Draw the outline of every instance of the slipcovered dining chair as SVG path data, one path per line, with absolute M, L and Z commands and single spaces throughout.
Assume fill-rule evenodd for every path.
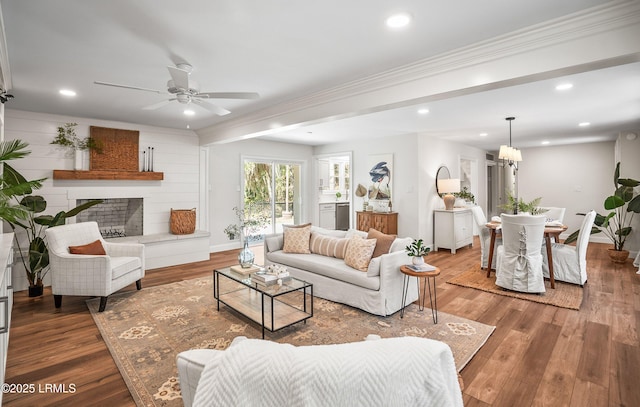
M 513 215 L 501 214 L 503 245 L 497 248 L 496 273 L 496 285 L 510 290 L 531 293 L 541 293 L 545 291 L 542 267 L 543 257 L 541 251 L 546 217 L 542 215 Z
M 55 307 L 60 309 L 62 301 L 62 295 L 83 296 L 97 296 L 101 297 L 99 312 L 104 311 L 109 295 L 134 282 L 139 291 L 141 287 L 141 280 L 145 274 L 144 244 L 134 243 L 113 243 L 105 241 L 102 237 L 96 222 L 83 222 L 53 227 L 46 230 L 47 245 L 49 250 L 52 293 L 53 291 Z
M 577 239 L 576 246 L 557 243 L 551 244 L 553 262 L 554 276 L 554 280 L 583 285 L 587 281 L 586 260 L 586 254 L 592 227 L 594 223 L 596 215 L 596 211 L 590 211 L 584 217 Z M 543 264 L 543 272 L 545 277 L 549 277 L 549 270 L 548 259 L 544 255 Z
M 556 221 L 562 223 L 565 215 L 566 208 L 558 207 L 540 207 L 539 209 L 543 211 L 541 214 L 545 216 L 547 222 L 551 222 Z
M 485 214 L 480 206 L 474 206 L 471 208 L 474 220 L 478 228 L 481 252 L 481 268 L 483 269 L 487 268 L 490 247 L 491 231 L 486 227 L 487 221 Z M 496 236 L 495 245 L 497 247 L 502 244 L 502 239 L 500 236 Z M 495 268 L 496 257 L 494 255 L 492 262 L 491 268 Z

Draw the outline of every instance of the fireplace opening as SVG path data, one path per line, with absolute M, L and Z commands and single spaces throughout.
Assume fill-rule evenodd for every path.
M 76 217 L 76 222 L 96 221 L 104 239 L 129 236 L 138 236 L 143 234 L 143 198 L 110 198 L 108 199 L 102 199 L 103 202 L 79 213 Z M 75 205 L 80 205 L 91 200 L 89 199 L 77 199 Z

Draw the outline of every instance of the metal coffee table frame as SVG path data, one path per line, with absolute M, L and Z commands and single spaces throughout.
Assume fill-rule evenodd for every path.
M 220 311 L 220 302 L 260 325 L 262 329 L 262 338 L 265 339 L 265 330 L 275 332 L 299 322 L 304 322 L 313 316 L 313 284 L 293 278 L 280 285 L 265 286 L 259 285 L 248 276 L 237 273 L 228 268 L 213 270 L 213 291 L 214 297 L 217 301 L 217 310 Z M 282 301 L 277 298 L 296 291 L 302 291 L 302 305 L 296 306 Z M 231 289 L 221 292 L 221 277 L 223 282 L 227 280 Z

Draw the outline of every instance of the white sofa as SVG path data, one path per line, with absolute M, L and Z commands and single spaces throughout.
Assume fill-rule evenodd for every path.
M 286 253 L 282 250 L 284 242 L 283 233 L 265 236 L 264 251 L 265 265 L 274 264 L 284 265 L 293 277 L 312 283 L 314 296 L 349 305 L 376 315 L 386 316 L 394 313 L 402 308 L 403 275 L 400 271 L 400 265 L 411 264 L 411 259 L 403 249 L 412 242 L 412 238 L 396 238 L 388 253 L 372 259 L 367 272 L 357 270 L 345 264 L 343 259 L 313 253 L 309 254 Z M 313 226 L 310 232 L 342 238 L 357 234 L 366 237 L 368 233 L 354 230 L 344 231 L 329 230 Z M 410 304 L 419 298 L 416 283 L 410 282 L 405 304 Z
M 455 407 L 464 405 L 451 349 L 445 343 L 425 338 L 407 337 L 381 339 L 376 335 L 369 335 L 364 342 L 329 345 L 295 346 L 237 336 L 227 350 L 196 349 L 183 352 L 176 356 L 183 402 L 185 406 L 308 406 L 432 406 Z

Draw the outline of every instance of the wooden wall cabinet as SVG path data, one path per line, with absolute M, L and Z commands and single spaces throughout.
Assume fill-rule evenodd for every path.
M 463 208 L 455 208 L 451 210 L 440 209 L 434 210 L 434 248 L 436 251 L 440 248 L 445 248 L 450 249 L 452 254 L 455 254 L 457 249 L 473 243 L 473 221 L 471 209 Z
M 383 212 L 357 211 L 357 222 L 356 229 L 363 231 L 368 232 L 371 227 L 385 234 L 397 234 L 397 222 L 398 212 L 383 213 Z

